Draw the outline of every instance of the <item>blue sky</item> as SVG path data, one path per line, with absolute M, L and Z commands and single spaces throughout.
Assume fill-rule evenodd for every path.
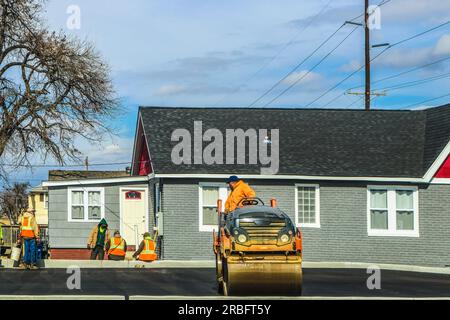
M 225 1 L 185 0 L 158 1 L 140 0 L 123 1 L 119 0 L 49 0 L 44 15 L 50 28 L 61 30 L 92 42 L 110 66 L 117 93 L 122 102 L 120 116 L 111 123 L 117 130 L 117 136 L 107 139 L 102 146 L 91 146 L 80 140 L 80 149 L 94 162 L 121 162 L 130 160 L 135 127 L 137 107 L 141 105 L 178 106 L 248 106 L 305 57 L 344 22 L 359 15 L 363 9 L 363 0 L 332 1 L 328 0 L 282 0 L 278 1 L 256 0 Z M 307 105 L 363 64 L 363 30 L 359 27 L 338 49 L 294 87 L 268 107 L 299 107 Z M 394 43 L 444 22 L 450 20 L 450 2 L 439 0 L 392 0 L 381 7 L 381 29 L 371 31 L 372 43 Z M 375 80 L 450 56 L 450 25 L 388 50 L 373 62 L 372 80 Z M 387 96 L 374 99 L 373 104 L 375 108 L 398 108 L 450 93 L 450 78 L 444 78 L 423 85 L 391 91 Z M 344 26 L 337 35 L 294 73 L 254 106 L 263 106 L 284 89 L 302 76 L 352 30 L 353 26 Z M 364 73 L 360 72 L 309 107 L 321 108 L 338 96 L 328 107 L 341 108 L 349 107 L 362 108 L 362 103 L 357 96 L 341 94 L 348 88 L 362 85 Z M 450 72 L 450 59 L 446 61 L 373 86 L 379 88 L 426 78 Z M 71 5 L 77 5 L 81 11 L 81 29 L 68 31 L 66 24 L 68 18 L 67 9 Z M 14 173 L 16 180 L 30 179 L 33 186 L 47 177 L 46 168 Z M 448 97 L 430 102 L 433 106 L 450 102 Z M 384 49 L 372 49 L 373 56 Z M 92 169 L 116 169 L 123 166 Z M 378 4 L 378 0 L 372 0 L 370 4 Z

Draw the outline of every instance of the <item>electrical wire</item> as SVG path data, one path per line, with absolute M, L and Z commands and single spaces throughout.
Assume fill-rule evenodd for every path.
M 317 48 L 311 54 L 292 70 L 284 77 L 274 84 L 273 86 L 257 99 L 252 102 L 248 107 L 250 107 L 257 103 L 259 101 L 265 96 L 269 93 L 289 76 L 298 69 L 299 65 L 301 65 L 311 56 L 323 45 L 331 39 L 346 23 L 344 22 L 338 29 Z M 263 106 L 266 106 L 276 100 L 285 93 L 293 87 L 294 86 L 290 86 L 289 88 L 285 90 L 280 94 L 278 95 L 268 103 L 267 103 Z M 387 1 L 383 1 L 377 6 L 379 7 L 391 1 L 392 0 L 385 0 Z M 354 18 L 349 20 L 353 22 L 355 20 L 364 15 L 364 13 Z M 308 73 L 312 70 L 310 70 L 306 73 Z M 297 84 L 300 80 L 296 82 Z
M 72 164 L 68 165 L 52 164 L 28 164 L 30 165 L 24 164 L 16 164 L 4 163 L 0 163 L 0 166 L 11 167 L 16 167 L 37 168 L 58 167 L 84 167 L 87 165 L 83 164 Z M 129 164 L 132 162 L 127 162 L 106 163 L 89 163 L 88 166 L 91 167 L 97 166 L 101 166 L 122 165 Z
M 358 27 L 354 27 L 352 31 L 343 39 L 339 42 L 337 46 L 336 46 L 329 52 L 317 63 L 305 73 L 286 88 L 276 96 L 263 106 L 265 107 L 277 100 L 277 99 L 283 95 L 307 76 L 317 67 L 324 61 L 335 51 L 355 32 Z
M 305 30 L 309 28 L 312 24 L 329 6 L 333 0 L 329 0 L 321 9 L 316 15 L 312 17 L 304 27 L 292 38 L 274 55 L 271 57 L 255 72 L 245 81 L 237 86 L 232 92 L 225 95 L 216 102 L 213 106 L 214 107 L 223 101 L 226 97 L 234 95 L 237 92 L 247 83 L 254 79 L 254 78 L 284 52 L 287 48 L 291 46 L 294 42 Z
M 415 86 L 434 81 L 444 79 L 450 77 L 450 72 L 442 74 L 438 75 L 437 75 L 423 79 L 416 80 L 402 83 L 390 86 L 378 88 L 377 88 L 373 90 L 386 91 L 391 91 L 406 88 Z
M 399 108 L 402 109 L 409 108 L 423 104 L 428 102 L 437 100 L 445 97 L 450 96 L 450 93 L 447 93 L 447 94 L 433 98 L 429 99 L 416 103 L 408 105 Z
M 447 21 L 436 26 L 414 35 L 396 42 L 395 43 L 388 46 L 374 57 L 369 61 L 371 62 L 376 59 L 388 50 L 394 47 L 416 38 L 424 35 L 437 29 L 447 25 L 450 24 L 450 20 Z M 308 107 L 339 86 L 344 82 L 360 71 L 366 66 L 362 64 L 359 68 L 340 81 L 332 87 L 323 93 L 318 97 L 310 102 L 304 107 Z
M 372 85 L 377 83 L 399 77 L 412 72 L 431 66 L 442 62 L 450 59 L 450 56 L 444 58 L 436 60 L 432 62 L 424 64 L 402 72 L 388 76 L 372 81 Z M 359 86 L 352 87 L 348 89 L 346 90 L 348 91 L 364 87 L 364 85 Z
M 258 102 L 268 94 L 276 87 L 280 84 L 292 74 L 311 57 L 330 40 L 345 26 L 345 23 L 344 23 L 339 27 L 329 36 L 315 49 L 312 52 L 293 68 L 283 77 L 274 84 L 267 90 L 250 104 L 249 103 L 248 107 L 252 107 L 254 105 Z

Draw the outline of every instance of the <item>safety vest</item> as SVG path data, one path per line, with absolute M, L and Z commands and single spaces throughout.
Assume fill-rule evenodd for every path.
M 21 226 L 20 231 L 21 229 L 20 235 L 21 237 L 30 238 L 35 238 L 35 235 L 34 230 L 31 224 L 32 220 L 33 217 L 27 216 L 23 216 L 21 219 Z
M 139 256 L 139 260 L 144 261 L 153 261 L 157 259 L 157 255 L 155 253 L 155 244 L 153 240 L 149 239 L 144 239 L 144 248 L 141 252 Z
M 110 239 L 110 250 L 109 248 L 108 254 L 112 255 L 121 256 L 125 256 L 125 244 L 124 240 L 120 237 L 114 237 Z

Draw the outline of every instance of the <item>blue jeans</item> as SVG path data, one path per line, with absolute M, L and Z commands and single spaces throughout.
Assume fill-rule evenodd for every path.
M 29 265 L 32 264 L 36 264 L 37 259 L 36 258 L 36 240 L 34 239 L 24 239 L 24 254 L 23 261 L 24 263 Z

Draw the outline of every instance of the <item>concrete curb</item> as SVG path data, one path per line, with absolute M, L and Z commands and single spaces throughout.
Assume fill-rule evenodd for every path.
M 450 300 L 450 297 L 375 297 L 353 296 L 344 297 L 324 296 L 302 296 L 296 297 L 258 296 L 238 296 L 234 297 L 214 296 L 130 296 L 128 300 L 173 300 L 178 301 L 201 300 Z
M 266 301 L 277 300 L 450 300 L 450 297 L 375 297 L 353 296 L 344 297 L 324 296 L 276 297 L 278 296 L 238 296 L 234 297 L 214 296 L 140 296 L 129 296 L 129 300 L 139 301 L 140 300 L 160 300 L 183 301 L 204 300 L 208 301 L 221 300 L 226 300 L 230 301 L 239 300 L 262 300 Z M 47 300 L 53 301 L 58 300 L 74 301 L 101 300 L 122 301 L 126 300 L 125 296 L 113 295 L 33 295 L 0 295 L 0 301 L 9 300 L 34 300 L 38 301 Z
M 149 263 L 138 261 L 112 261 L 106 260 L 102 261 L 80 260 L 42 260 L 39 265 L 43 268 L 53 269 L 74 267 L 85 268 L 173 268 L 215 268 L 215 262 L 211 260 L 193 260 L 189 261 L 171 260 L 160 260 Z M 426 273 L 445 274 L 450 274 L 450 268 L 428 267 L 422 266 L 387 264 L 352 262 L 310 262 L 306 261 L 302 263 L 305 269 L 310 268 L 329 268 L 336 269 L 341 268 L 366 269 L 370 267 L 378 267 L 382 270 L 402 271 Z M 5 268 L 13 268 L 13 261 L 9 259 L 2 259 L 1 266 Z
M 204 261 L 186 261 L 164 260 L 155 261 L 150 263 L 146 263 L 141 261 L 115 261 L 105 260 L 101 261 L 81 260 L 41 260 L 38 265 L 42 268 L 52 269 L 76 267 L 83 268 L 215 268 L 215 262 L 210 260 Z M 13 268 L 13 261 L 9 259 L 3 259 L 1 262 L 1 266 L 8 269 Z
M 364 269 L 376 267 L 380 268 L 382 270 L 403 271 L 412 272 L 427 273 L 446 274 L 450 274 L 450 268 L 431 267 L 408 265 L 386 264 L 369 263 L 351 262 L 303 262 L 303 268 L 333 268 L 331 269 L 345 268 Z

